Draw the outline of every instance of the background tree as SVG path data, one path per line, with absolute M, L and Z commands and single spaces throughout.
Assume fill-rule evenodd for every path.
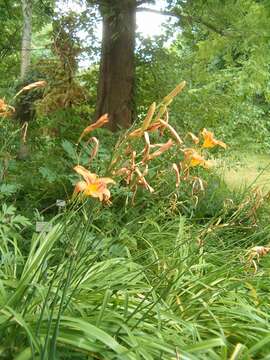
M 0 71 L 2 75 L 0 78 L 0 96 L 8 96 L 9 90 L 13 85 L 15 81 L 20 70 L 18 58 L 18 52 L 21 47 L 21 3 L 14 1 L 10 1 L 0 0 L 0 19 L 1 27 L 0 50 Z
M 102 2 L 99 6 L 103 21 L 103 31 L 102 46 L 97 100 L 96 117 L 100 117 L 103 113 L 108 113 L 110 117 L 111 130 L 117 130 L 118 126 L 129 127 L 132 122 L 134 110 L 133 102 L 134 88 L 135 62 L 134 61 L 135 41 L 136 19 L 136 0 L 118 1 L 107 0 Z
M 31 51 L 32 29 L 32 0 L 22 0 L 22 7 L 23 21 L 22 38 L 21 59 L 21 72 L 20 76 L 22 81 L 24 79 L 30 67 L 31 59 Z
M 133 121 L 135 109 L 134 102 L 135 61 L 135 44 L 136 22 L 136 11 L 138 7 L 144 3 L 155 3 L 152 1 L 124 0 L 104 0 L 94 1 L 88 0 L 89 4 L 97 4 L 101 15 L 103 24 L 102 45 L 99 76 L 96 112 L 96 118 L 107 112 L 110 117 L 110 124 L 111 130 L 116 130 L 120 127 L 129 127 Z

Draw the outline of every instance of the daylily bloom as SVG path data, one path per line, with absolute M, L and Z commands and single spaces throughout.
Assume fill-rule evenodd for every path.
M 202 135 L 204 139 L 204 142 L 202 146 L 204 148 L 212 148 L 218 145 L 224 148 L 224 150 L 227 146 L 224 142 L 217 140 L 214 138 L 214 134 L 213 133 L 209 131 L 204 128 L 202 132 Z
M 115 184 L 115 181 L 110 178 L 105 177 L 100 179 L 96 174 L 92 173 L 82 166 L 78 165 L 74 167 L 74 170 L 84 178 L 84 181 L 79 181 L 76 185 L 74 190 L 74 194 L 82 193 L 86 196 L 97 198 L 101 201 L 108 201 L 110 197 L 110 192 L 106 185 L 111 184 Z
M 184 155 L 185 159 L 184 160 L 187 165 L 188 166 L 190 167 L 201 166 L 205 168 L 209 168 L 213 165 L 212 164 L 211 162 L 206 160 L 195 150 L 191 148 L 192 149 L 185 149 L 184 151 Z
M 109 118 L 108 114 L 104 114 L 94 123 L 85 128 L 79 138 L 78 143 L 79 143 L 84 136 L 89 133 L 96 129 L 101 127 L 105 124 L 109 122 Z
M 0 99 L 0 113 L 5 112 L 7 108 L 7 106 L 3 99 Z
M 2 99 L 0 99 L 0 116 L 5 117 L 10 115 L 16 110 L 13 107 L 5 103 L 6 102 Z

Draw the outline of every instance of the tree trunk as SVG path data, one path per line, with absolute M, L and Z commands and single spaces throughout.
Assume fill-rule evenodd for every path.
M 21 72 L 20 76 L 22 81 L 25 78 L 26 74 L 29 69 L 31 60 L 31 49 L 32 27 L 32 0 L 22 0 L 23 25 L 22 38 L 21 60 Z
M 32 28 L 32 0 L 21 0 L 22 5 L 23 23 L 22 37 L 21 50 L 21 62 L 20 77 L 22 82 L 23 82 L 29 70 L 31 62 L 31 50 Z M 18 159 L 23 160 L 27 160 L 29 156 L 30 152 L 29 148 L 27 144 L 24 139 L 24 125 L 21 130 L 20 145 L 18 155 Z M 27 119 L 25 123 L 31 119 Z
M 101 0 L 100 10 L 103 20 L 103 28 L 102 49 L 97 100 L 96 119 L 107 112 L 110 118 L 109 127 L 113 132 L 120 128 L 126 128 L 130 126 L 133 120 L 134 109 L 133 102 L 134 82 L 135 64 L 134 59 L 135 41 L 136 19 L 136 0 Z

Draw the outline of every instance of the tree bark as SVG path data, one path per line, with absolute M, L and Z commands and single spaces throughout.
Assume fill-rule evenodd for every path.
M 134 112 L 133 100 L 135 68 L 134 54 L 135 48 L 136 14 L 136 0 L 102 0 L 100 3 L 100 10 L 103 20 L 103 27 L 102 50 L 99 78 L 96 114 L 96 119 L 107 112 L 110 118 L 109 127 L 113 132 L 120 128 L 127 128 L 132 124 Z
M 20 75 L 22 80 L 24 79 L 29 69 L 31 61 L 31 50 L 32 28 L 32 0 L 22 0 L 23 25 L 22 39 L 21 60 L 21 71 Z

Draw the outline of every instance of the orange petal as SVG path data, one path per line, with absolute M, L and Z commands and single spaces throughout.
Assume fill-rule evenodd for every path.
M 194 167 L 200 165 L 200 166 L 204 166 L 205 162 L 205 159 L 193 149 L 185 149 L 184 151 L 185 161 L 187 162 L 188 166 Z
M 15 112 L 15 108 L 5 103 L 6 102 L 2 99 L 0 99 L 0 116 L 2 117 L 6 117 L 10 116 Z
M 101 201 L 105 200 L 103 199 L 109 200 L 110 196 L 110 192 L 105 183 L 100 181 L 95 182 L 97 183 L 87 185 L 87 186 L 84 192 L 85 195 L 88 196 L 95 198 L 97 198 Z
M 101 182 L 102 182 L 107 185 L 108 184 L 116 184 L 116 182 L 112 179 L 108 177 L 103 177 L 98 180 Z
M 224 143 L 224 142 L 217 140 L 216 142 L 218 143 L 216 144 L 224 148 L 225 150 L 227 148 L 227 144 Z
M 213 133 L 209 131 L 204 128 L 202 132 L 202 135 L 204 139 L 204 142 L 202 146 L 204 148 L 212 148 L 216 146 L 217 145 L 222 146 L 220 147 L 226 148 L 227 146 L 224 142 L 217 140 L 214 138 L 214 134 Z
M 86 169 L 82 166 L 80 165 L 78 165 L 74 167 L 74 170 L 83 177 L 87 184 L 89 184 L 93 183 L 97 179 L 97 175 L 92 173 Z
M 84 192 L 87 186 L 87 183 L 84 181 L 79 181 L 76 185 L 74 189 L 74 195 L 75 195 L 81 192 Z

